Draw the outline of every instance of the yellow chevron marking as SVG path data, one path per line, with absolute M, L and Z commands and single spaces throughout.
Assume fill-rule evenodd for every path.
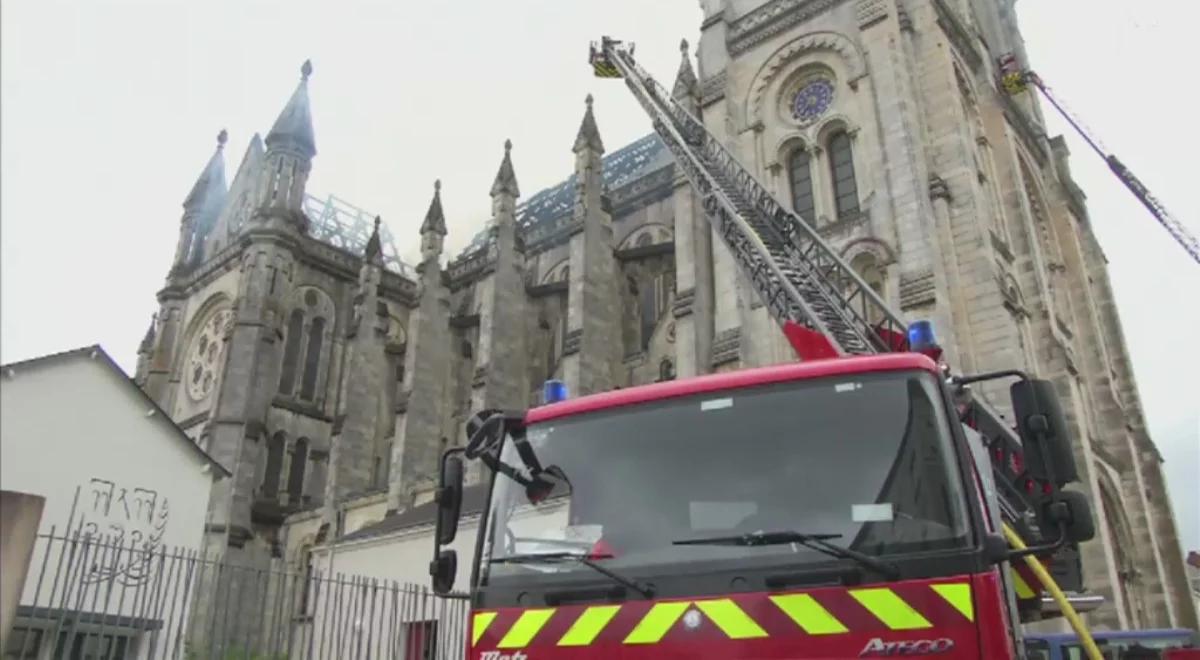
M 610 606 L 595 606 L 587 608 L 558 642 L 558 646 L 585 646 L 591 644 L 621 608 L 618 604 Z
M 472 645 L 477 644 L 481 636 L 497 616 L 497 612 L 483 612 L 474 614 L 472 626 Z
M 527 646 L 554 613 L 556 609 L 551 608 L 547 609 L 533 609 L 523 612 L 516 622 L 498 644 L 496 648 L 515 648 Z
M 699 601 L 694 604 L 706 615 L 731 639 L 742 639 L 768 637 L 767 633 L 731 599 L 716 599 L 718 600 Z
M 1036 598 L 1036 594 L 1027 582 L 1022 577 L 1019 572 L 1014 569 L 1010 569 L 1010 573 L 1018 598 L 1023 600 Z
M 686 602 L 665 602 L 655 604 L 634 629 L 624 640 L 624 644 L 649 644 L 659 642 L 662 638 L 692 603 Z
M 871 588 L 865 589 L 850 590 L 850 594 L 889 628 L 895 630 L 904 630 L 930 628 L 932 624 L 903 600 L 895 592 L 888 588 Z
M 933 584 L 931 588 L 945 600 L 959 611 L 970 621 L 974 621 L 973 605 L 970 585 L 966 583 Z
M 795 594 L 791 595 L 771 596 L 771 600 L 798 625 L 811 635 L 837 634 L 849 632 L 847 628 L 812 597 L 807 594 Z

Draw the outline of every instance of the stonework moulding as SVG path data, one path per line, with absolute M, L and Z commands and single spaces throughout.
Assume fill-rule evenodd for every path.
M 846 1 L 847 0 L 775 0 L 737 20 L 730 26 L 726 44 L 731 55 L 737 55 L 780 33 L 798 24 L 811 19 Z
M 712 366 L 715 367 L 738 360 L 740 351 L 740 328 L 733 328 L 721 332 L 715 339 L 712 348 Z
M 865 61 L 861 53 L 852 41 L 844 35 L 832 32 L 814 32 L 798 38 L 782 46 L 769 57 L 754 77 L 747 107 L 747 117 L 760 118 L 763 100 L 768 88 L 783 71 L 794 61 L 805 54 L 816 51 L 832 51 L 841 56 L 849 71 L 848 83 L 853 88 L 860 79 L 866 76 Z

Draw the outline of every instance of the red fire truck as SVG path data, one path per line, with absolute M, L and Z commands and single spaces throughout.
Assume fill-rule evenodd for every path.
M 950 375 L 929 322 L 904 323 L 807 224 L 776 202 L 694 117 L 637 66 L 629 51 L 607 38 L 591 51 L 596 75 L 624 78 L 700 196 L 707 215 L 799 355 L 801 362 L 658 383 L 570 399 L 559 381 L 547 383 L 543 405 L 524 411 L 481 410 L 468 425 L 468 442 L 443 456 L 434 560 L 430 567 L 436 592 L 449 593 L 457 571 L 456 537 L 463 498 L 463 458 L 480 460 L 491 469 L 471 565 L 469 657 L 482 660 L 530 658 L 836 658 L 904 655 L 968 658 L 1024 658 L 1018 623 L 1073 610 L 1054 582 L 1009 570 L 1009 562 L 1035 555 L 1070 582 L 1080 582 L 1073 550 L 1095 533 L 1087 499 L 1063 487 L 1077 479 L 1070 439 L 1052 384 L 1013 370 L 969 377 Z M 1014 421 L 1008 422 L 970 388 L 974 382 L 1008 378 Z M 1041 588 L 1055 592 L 1057 606 L 1048 606 Z

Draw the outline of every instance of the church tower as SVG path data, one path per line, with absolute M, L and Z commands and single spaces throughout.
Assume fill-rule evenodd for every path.
M 1098 538 L 1081 547 L 1084 574 L 1108 603 L 1090 619 L 1117 628 L 1196 624 L 1194 609 L 1181 585 L 1185 583 L 1170 506 L 1152 485 L 1162 483 L 1157 453 L 1145 428 L 1116 314 L 1105 314 L 1111 300 L 1103 255 L 1089 226 L 1084 200 L 1070 176 L 1061 139 L 1048 139 L 1038 104 L 1030 92 L 1010 98 L 998 83 L 997 60 L 1010 51 L 1027 67 L 1012 1 L 864 0 L 807 3 L 790 0 L 703 0 L 704 19 L 699 51 L 699 110 L 708 129 L 769 189 L 842 256 L 892 307 L 910 319 L 932 319 L 950 362 L 965 373 L 1020 368 L 1053 381 L 1065 405 L 1085 489 L 1097 514 Z M 792 359 L 759 338 L 779 336 L 751 292 L 739 286 L 739 316 L 722 312 L 728 270 L 715 243 L 712 250 L 716 297 L 714 354 L 722 354 L 726 336 L 740 335 L 740 366 Z M 1005 384 L 981 387 L 981 394 L 1001 410 L 1009 407 Z M 683 77 L 674 94 L 686 98 L 689 81 Z

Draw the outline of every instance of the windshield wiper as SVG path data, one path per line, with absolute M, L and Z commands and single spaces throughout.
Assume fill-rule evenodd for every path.
M 807 534 L 791 531 L 775 531 L 771 532 L 758 532 L 735 536 L 705 538 L 674 541 L 673 545 L 712 545 L 757 546 L 782 545 L 796 543 L 831 556 L 852 560 L 875 571 L 888 579 L 894 580 L 899 578 L 900 574 L 898 567 L 891 563 L 846 547 L 827 542 L 831 539 L 841 538 L 842 534 Z
M 653 598 L 654 592 L 651 588 L 644 586 L 633 580 L 615 573 L 593 561 L 593 559 L 608 559 L 614 557 L 610 554 L 588 555 L 570 552 L 552 552 L 550 553 L 535 553 L 510 555 L 491 559 L 489 563 L 508 563 L 515 564 L 574 561 L 592 569 L 620 584 L 639 593 L 646 598 Z

